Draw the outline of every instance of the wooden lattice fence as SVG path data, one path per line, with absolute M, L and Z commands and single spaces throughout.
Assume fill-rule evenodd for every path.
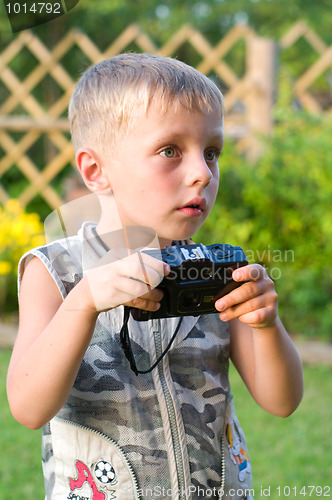
M 320 37 L 304 22 L 300 21 L 293 26 L 281 39 L 279 43 L 281 50 L 285 50 L 294 45 L 299 39 L 304 38 L 307 42 L 310 48 L 314 50 L 317 56 L 315 62 L 300 75 L 296 79 L 293 84 L 293 94 L 305 109 L 314 114 L 324 112 L 332 113 L 332 47 L 328 47 Z M 322 102 L 309 90 L 317 79 L 326 74 L 329 87 L 329 93 L 324 95 L 328 98 Z
M 270 132 L 272 127 L 271 110 L 275 94 L 276 42 L 258 36 L 247 26 L 241 25 L 234 27 L 214 48 L 199 32 L 189 25 L 184 25 L 164 46 L 158 47 L 137 25 L 131 25 L 103 52 L 83 33 L 75 29 L 68 32 L 51 50 L 32 31 L 23 31 L 1 52 L 0 61 L 0 203 L 4 203 L 11 197 L 15 196 L 25 208 L 38 196 L 53 210 L 63 203 L 62 196 L 55 187 L 54 181 L 73 164 L 73 151 L 70 142 L 66 108 L 79 73 L 66 67 L 62 61 L 71 50 L 80 55 L 84 67 L 116 54 L 135 44 L 138 50 L 175 57 L 183 44 L 190 44 L 201 60 L 196 66 L 202 72 L 215 78 L 224 92 L 227 112 L 226 134 L 238 140 L 238 147 L 251 155 L 256 155 L 259 150 L 257 134 Z M 310 86 L 317 77 L 330 69 L 332 64 L 332 47 L 328 48 L 318 36 L 303 23 L 297 23 L 281 40 L 279 46 L 284 51 L 303 36 L 317 53 L 317 61 L 294 82 L 294 95 L 305 108 L 314 113 L 321 112 L 323 108 L 310 92 Z M 240 42 L 244 45 L 244 74 L 238 74 L 226 58 Z M 18 68 L 22 50 L 34 63 L 34 67 L 26 74 L 22 75 Z M 22 178 L 15 186 L 8 187 L 11 171 Z

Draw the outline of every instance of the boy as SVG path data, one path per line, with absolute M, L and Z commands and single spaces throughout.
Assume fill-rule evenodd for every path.
M 121 254 L 116 240 L 122 227 L 139 232 L 135 248 L 147 246 L 155 230 L 159 247 L 187 243 L 208 216 L 216 197 L 219 181 L 218 161 L 223 145 L 223 101 L 219 90 L 208 78 L 179 61 L 146 54 L 123 54 L 91 67 L 81 78 L 70 102 L 69 113 L 77 166 L 87 187 L 100 198 L 101 214 L 98 224 L 85 223 L 79 233 L 30 252 L 20 262 L 20 327 L 8 374 L 8 395 L 13 415 L 23 424 L 32 428 L 43 427 L 43 459 L 47 500 L 70 498 L 96 500 L 143 498 L 147 499 L 250 498 L 251 472 L 244 437 L 235 414 L 228 381 L 228 361 L 230 356 L 256 402 L 269 412 L 285 417 L 294 411 L 302 398 L 302 368 L 298 355 L 277 314 L 277 297 L 273 284 L 260 265 L 248 265 L 233 272 L 233 279 L 244 284 L 216 302 L 217 314 L 136 322 L 130 317 L 128 327 L 133 356 L 142 363 L 145 373 L 135 376 L 119 343 L 125 305 L 155 312 L 158 308 L 163 293 L 156 287 L 170 268 L 145 253 Z M 171 340 L 175 331 L 177 336 L 164 356 Z

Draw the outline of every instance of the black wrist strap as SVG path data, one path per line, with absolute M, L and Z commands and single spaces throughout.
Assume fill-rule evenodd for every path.
M 141 374 L 146 374 L 151 372 L 158 364 L 162 360 L 169 350 L 180 328 L 182 321 L 183 317 L 180 317 L 178 324 L 172 336 L 168 345 L 164 351 L 153 364 L 149 369 L 145 370 L 139 370 L 137 367 L 130 343 L 130 338 L 128 328 L 128 323 L 130 315 L 131 308 L 128 306 L 124 306 L 124 318 L 122 327 L 120 333 L 120 340 L 123 351 L 130 364 L 130 367 L 136 375 Z

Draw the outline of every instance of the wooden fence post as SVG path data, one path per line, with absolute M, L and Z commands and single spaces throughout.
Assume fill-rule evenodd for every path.
M 248 39 L 247 52 L 247 76 L 249 80 L 249 90 L 245 98 L 245 102 L 247 110 L 247 120 L 250 138 L 247 143 L 249 147 L 247 152 L 249 160 L 254 161 L 259 157 L 263 149 L 259 136 L 269 134 L 272 130 L 272 111 L 275 83 L 276 52 L 275 43 L 270 39 L 253 36 Z

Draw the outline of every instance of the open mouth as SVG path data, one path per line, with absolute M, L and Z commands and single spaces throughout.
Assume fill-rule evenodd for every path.
M 186 215 L 192 217 L 192 216 L 196 217 L 200 215 L 201 215 L 205 208 L 206 204 L 205 199 L 203 198 L 197 198 L 190 201 L 186 204 L 182 206 L 179 210 Z
M 197 197 L 187 202 L 189 203 L 185 204 L 183 208 L 188 208 L 202 210 L 202 211 L 204 210 L 206 206 L 206 202 L 205 198 Z

